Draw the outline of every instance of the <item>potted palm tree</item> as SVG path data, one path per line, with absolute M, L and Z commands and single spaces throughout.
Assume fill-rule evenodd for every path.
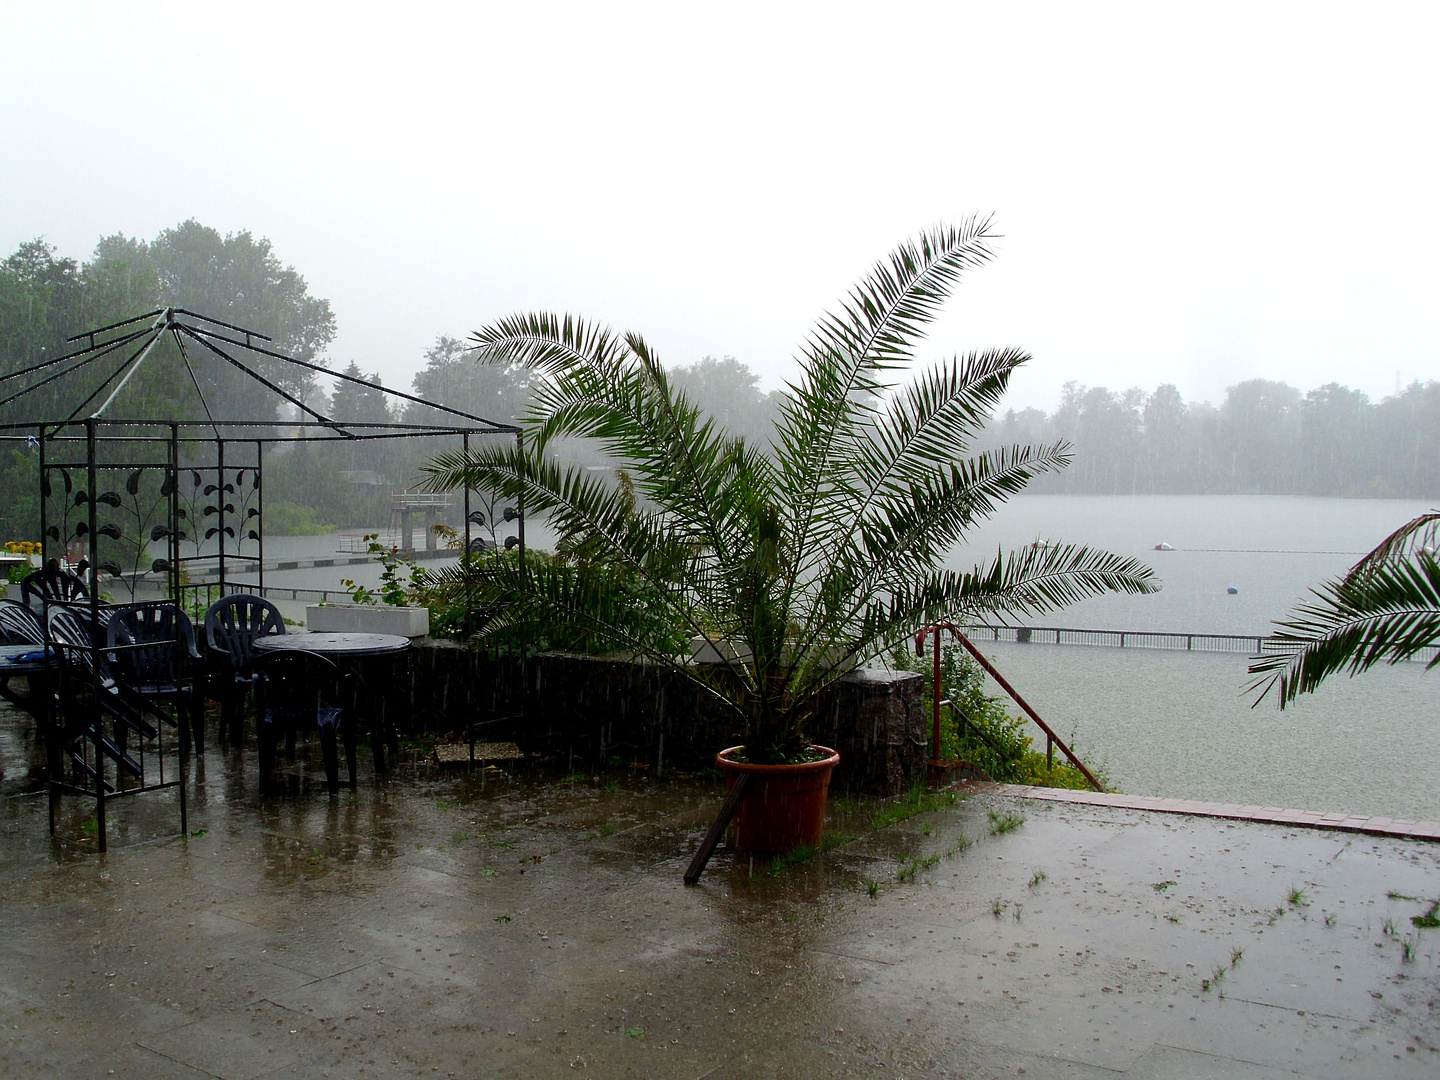
M 484 557 L 467 563 L 472 594 L 481 598 L 480 638 L 567 624 L 600 633 L 611 643 L 681 672 L 733 710 L 745 740 L 718 755 L 721 769 L 756 773 L 736 819 L 740 846 L 772 851 L 818 841 L 833 750 L 812 745 L 806 735 L 822 691 L 927 621 L 1049 610 L 1109 590 L 1143 594 L 1157 588 L 1150 570 L 1129 558 L 1060 543 L 1033 544 L 965 572 L 943 564 L 973 526 L 1037 475 L 1062 468 L 1070 461 L 1066 445 L 1005 447 L 972 454 L 969 444 L 1027 354 L 1008 347 L 957 357 L 904 379 L 914 362 L 914 347 L 961 275 L 992 258 L 990 221 L 971 219 L 956 227 L 937 227 L 893 251 L 810 333 L 768 446 L 732 437 L 673 385 L 654 350 L 636 333 L 619 334 L 576 317 L 538 313 L 507 317 L 472 335 L 479 361 L 525 367 L 537 375 L 523 443 L 441 455 L 427 465 L 428 483 L 438 491 L 468 485 L 520 500 L 568 537 L 579 537 L 592 557 L 576 564 Z M 594 440 L 625 472 L 619 485 L 556 461 L 552 444 L 564 436 Z M 677 635 L 732 643 L 719 663 L 695 663 Z M 625 598 L 643 594 L 647 618 L 639 620 Z

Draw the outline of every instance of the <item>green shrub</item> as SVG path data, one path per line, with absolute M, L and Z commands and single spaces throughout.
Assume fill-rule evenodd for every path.
M 676 630 L 656 588 L 609 562 L 578 562 L 532 550 L 526 553 L 523 572 L 518 551 L 488 550 L 471 555 L 458 566 L 431 574 L 411 595 L 412 600 L 431 609 L 431 636 L 465 637 L 467 602 L 471 609 L 470 631 L 483 646 L 501 653 L 517 652 L 522 642 L 529 651 L 559 650 L 599 655 L 616 652 L 659 652 L 673 655 L 688 649 L 688 638 Z
M 264 520 L 266 532 L 272 535 L 322 535 L 335 531 L 335 526 L 318 521 L 312 508 L 287 501 L 276 501 L 268 504 L 265 508 Z

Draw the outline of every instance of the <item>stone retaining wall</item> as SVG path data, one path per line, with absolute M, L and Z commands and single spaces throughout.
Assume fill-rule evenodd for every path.
M 492 658 L 448 641 L 421 641 L 408 655 L 409 662 L 387 694 L 401 727 L 419 732 L 463 734 L 473 722 L 481 741 L 516 741 L 523 750 L 555 757 L 577 769 L 611 759 L 690 771 L 710 766 L 716 751 L 745 741 L 738 719 L 699 687 L 672 671 L 634 660 L 554 653 L 529 658 L 523 687 L 518 661 Z M 847 675 L 822 700 L 808 735 L 816 742 L 837 749 L 843 759 L 831 783 L 838 792 L 895 795 L 925 777 L 928 752 L 928 721 L 922 705 L 923 678 L 909 673 L 862 670 Z

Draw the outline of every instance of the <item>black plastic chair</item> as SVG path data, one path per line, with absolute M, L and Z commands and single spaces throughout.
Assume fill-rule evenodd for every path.
M 106 627 L 107 658 L 112 676 L 138 701 L 167 703 L 175 709 L 183 750 L 192 747 L 199 756 L 204 754 L 204 680 L 192 622 L 186 614 L 172 603 L 151 603 L 124 606 L 111 611 Z
M 238 748 L 242 742 L 241 719 L 245 699 L 255 686 L 253 641 L 259 636 L 286 633 L 283 619 L 275 605 L 259 596 L 247 594 L 235 594 L 221 599 L 207 609 L 204 620 L 208 649 L 218 658 L 220 670 L 210 684 L 211 692 L 222 702 L 220 739 L 225 739 L 227 727 L 231 744 Z
M 339 795 L 338 741 L 344 740 L 350 787 L 356 785 L 356 743 L 353 723 L 336 701 L 349 701 L 349 676 L 326 657 L 308 653 L 273 652 L 256 656 L 254 663 L 261 795 L 269 795 L 279 741 L 284 736 L 288 752 L 293 756 L 297 735 L 302 732 L 319 731 L 328 792 L 333 799 Z
M 43 646 L 45 640 L 44 627 L 40 619 L 31 608 L 19 602 L 3 598 L 0 602 L 0 641 L 8 645 L 30 645 Z
M 0 663 L 0 696 L 17 707 L 31 714 L 41 732 L 48 727 L 54 691 L 49 670 L 31 665 L 18 675 L 27 679 L 28 693 L 21 695 L 11 688 L 10 679 L 15 676 L 6 670 L 9 665 Z M 36 652 L 45 652 L 45 637 L 43 624 L 33 610 L 18 602 L 0 598 L 0 643 L 13 646 L 33 646 Z
M 145 740 L 157 739 L 159 731 L 145 720 L 141 710 L 128 700 L 106 664 L 99 636 L 86 611 L 57 604 L 49 608 L 46 625 L 47 637 L 58 659 L 57 689 L 58 721 L 51 730 L 51 768 L 57 768 L 63 758 L 68 757 L 74 770 L 94 782 L 100 763 L 88 760 L 85 742 L 93 742 L 101 753 L 114 762 L 120 775 L 143 780 L 143 766 L 127 751 L 128 735 L 132 731 Z M 115 789 L 108 781 L 102 781 L 107 792 Z
M 32 596 L 43 603 L 73 603 L 90 598 L 88 590 L 83 579 L 78 575 L 62 569 L 57 559 L 50 559 L 45 567 L 26 576 L 21 583 L 22 602 L 30 607 Z

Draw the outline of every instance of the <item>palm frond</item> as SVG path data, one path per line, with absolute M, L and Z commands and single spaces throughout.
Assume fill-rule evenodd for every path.
M 827 382 L 832 378 L 830 367 L 838 357 L 852 357 L 852 364 L 872 370 L 908 362 L 913 348 L 964 273 L 994 258 L 988 242 L 997 236 L 990 230 L 991 218 L 971 217 L 957 226 L 940 226 L 923 234 L 914 242 L 902 243 L 857 285 L 839 311 L 822 316 L 804 351 L 807 377 Z
M 1144 595 L 1159 590 L 1153 571 L 1136 560 L 1077 545 L 1054 545 L 1037 542 L 1008 554 L 998 552 L 995 561 L 967 572 L 931 571 L 867 601 L 859 611 L 854 641 L 867 643 L 856 652 L 864 660 L 880 655 L 888 643 L 913 632 L 917 626 L 945 620 L 961 626 L 980 618 L 995 616 L 1031 616 L 1110 592 Z
M 884 409 L 856 431 L 844 451 L 844 469 L 855 477 L 853 499 L 831 500 L 816 507 L 815 543 L 817 550 L 816 563 L 824 564 L 833 558 L 836 546 L 848 542 L 864 525 L 877 503 L 909 502 L 916 489 L 931 485 L 936 475 L 965 460 L 971 440 L 1005 390 L 1012 371 L 1029 357 L 1015 349 L 988 350 L 932 368 L 892 397 Z M 1040 471 L 1069 463 L 1058 459 L 1046 465 L 1037 458 L 1034 470 L 1018 481 L 1020 485 Z
M 624 362 L 623 344 L 611 331 L 569 314 L 559 316 L 549 313 L 527 313 L 503 318 L 471 335 L 475 356 L 480 362 L 518 366 L 553 376 L 587 365 L 606 371 Z
M 929 573 L 940 559 L 957 544 L 976 523 L 990 516 L 1006 498 L 1021 491 L 1032 477 L 1064 468 L 1069 462 L 1068 449 L 1062 442 L 1049 447 L 1021 446 L 997 448 L 969 459 L 958 460 L 906 490 L 882 498 L 834 555 L 807 595 L 814 600 L 809 610 L 796 614 L 810 632 L 820 633 L 822 627 L 837 619 L 845 623 L 876 594 L 888 592 Z
M 1109 592 L 1143 596 L 1158 591 L 1159 583 L 1154 571 L 1137 560 L 1081 545 L 1036 542 L 1005 555 L 1000 553 L 992 563 L 963 574 L 937 574 L 932 581 L 963 620 L 988 615 L 1027 617 L 1061 608 Z
M 808 552 L 812 517 L 822 502 L 854 500 L 859 495 L 852 478 L 835 459 L 835 447 L 847 441 L 859 419 L 874 407 L 871 400 L 883 390 L 882 373 L 912 360 L 912 349 L 963 273 L 992 259 L 990 219 L 969 218 L 958 226 L 941 226 L 897 248 L 887 260 L 882 260 L 854 290 L 839 312 L 824 315 L 801 354 L 802 378 L 784 403 L 777 427 L 776 456 L 786 480 L 797 550 Z
M 1280 709 L 1317 688 L 1326 678 L 1343 670 L 1355 675 L 1383 662 L 1392 664 L 1411 659 L 1428 648 L 1440 645 L 1440 563 L 1427 551 L 1412 551 L 1409 555 L 1370 562 L 1370 556 L 1359 565 L 1370 564 L 1364 573 L 1352 572 L 1311 592 L 1316 600 L 1297 606 L 1288 621 L 1280 622 L 1267 653 L 1253 659 L 1248 672 L 1259 677 L 1246 687 L 1247 692 L 1258 692 L 1254 705 L 1276 690 Z M 1427 666 L 1436 666 L 1439 653 Z
M 1411 520 L 1389 535 L 1351 569 L 1347 577 L 1351 579 L 1367 574 L 1385 563 L 1419 552 L 1435 553 L 1440 543 L 1440 512 L 1432 510 Z

